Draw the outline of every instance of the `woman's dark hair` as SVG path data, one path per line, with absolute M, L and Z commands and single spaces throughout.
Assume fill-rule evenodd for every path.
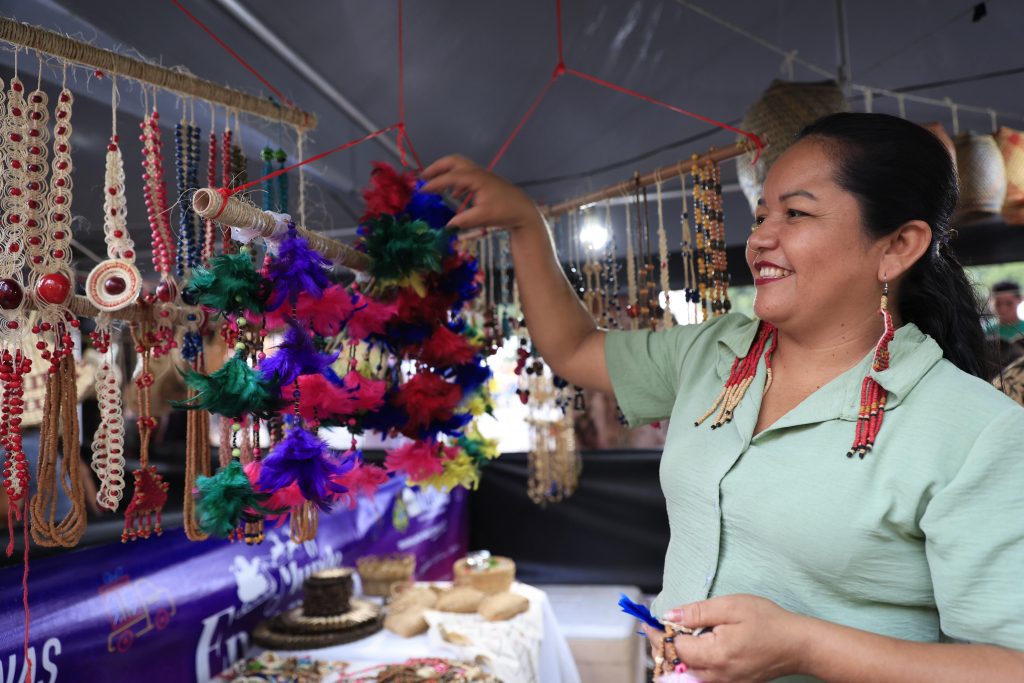
M 837 164 L 836 183 L 857 198 L 863 225 L 872 237 L 882 238 L 910 220 L 923 220 L 932 228 L 932 241 L 927 251 L 906 273 L 899 288 L 899 312 L 903 321 L 914 323 L 940 345 L 946 358 L 962 370 L 976 376 L 987 375 L 985 339 L 980 322 L 981 304 L 963 268 L 950 249 L 950 220 L 958 199 L 958 181 L 955 166 L 948 150 L 935 135 L 918 125 L 890 115 L 859 113 L 838 113 L 827 116 L 804 128 L 797 139 L 809 138 L 822 141 Z

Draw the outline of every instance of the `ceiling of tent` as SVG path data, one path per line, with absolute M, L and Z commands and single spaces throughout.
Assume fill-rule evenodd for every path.
M 761 43 L 795 51 L 797 59 L 834 73 L 838 64 L 836 3 L 817 0 L 744 0 L 718 4 L 700 0 L 563 0 L 564 52 L 568 66 L 721 121 L 736 123 L 774 78 L 787 77 L 784 58 Z M 419 1 L 404 2 L 405 91 L 408 132 L 424 163 L 454 151 L 484 163 L 490 160 L 549 78 L 557 58 L 555 0 Z M 318 115 L 319 124 L 306 141 L 307 156 L 367 133 L 234 17 L 228 7 L 241 4 L 379 128 L 398 120 L 397 3 L 393 0 L 293 1 L 182 0 L 183 4 L 299 106 Z M 555 85 L 499 163 L 496 171 L 525 186 L 538 201 L 556 202 L 689 157 L 690 153 L 733 143 L 736 135 L 578 79 L 563 78 Z M 1019 32 L 1024 23 L 1024 2 L 989 0 L 985 17 L 972 22 L 974 3 L 964 0 L 865 0 L 845 3 L 852 80 L 856 83 L 895 90 L 1020 68 Z M 257 94 L 266 92 L 259 82 L 168 0 L 0 0 L 0 14 L 89 40 L 94 44 L 185 69 L 199 76 Z M 85 70 L 71 70 L 67 76 L 76 95 L 74 121 L 76 237 L 90 249 L 102 255 L 102 184 L 105 147 L 110 128 L 110 84 Z M 366 182 L 372 160 L 395 160 L 384 146 L 369 142 L 309 165 L 308 226 L 348 239 L 362 207 L 358 189 Z M 914 89 L 913 93 L 1016 114 L 999 122 L 1024 128 L 1024 73 Z M 263 145 L 282 146 L 295 158 L 295 135 L 289 128 L 243 115 L 243 142 L 252 160 Z M 148 251 L 137 145 L 124 145 L 131 231 Z M 730 191 L 724 200 L 728 243 L 741 243 L 749 229 L 751 215 L 740 192 Z M 120 83 L 119 129 L 133 138 L 144 104 L 139 85 Z M 908 118 L 952 124 L 949 109 L 907 102 Z M 990 116 L 960 111 L 960 129 L 990 130 Z M 180 116 L 178 99 L 167 94 L 159 101 L 165 125 Z M 20 54 L 23 81 L 33 84 L 37 68 L 35 56 Z M 791 66 L 794 80 L 822 80 L 822 76 L 797 62 Z M 194 115 L 206 138 L 211 110 L 197 102 Z M 51 61 L 42 74 L 52 93 L 62 76 Z M 873 110 L 897 113 L 892 98 L 875 97 Z M 9 78 L 15 55 L 0 50 L 3 79 Z M 691 9 L 693 5 L 711 12 L 749 38 Z M 723 164 L 723 182 L 735 184 L 735 163 Z M 225 124 L 222 110 L 212 112 L 217 130 Z M 260 169 L 258 161 L 251 161 L 250 178 Z M 859 97 L 852 99 L 854 110 L 865 106 Z

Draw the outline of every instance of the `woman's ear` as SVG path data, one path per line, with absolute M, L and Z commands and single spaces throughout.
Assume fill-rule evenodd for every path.
M 928 223 L 920 220 L 912 220 L 900 226 L 897 230 L 883 238 L 884 248 L 879 266 L 879 280 L 895 280 L 911 268 L 915 262 L 924 256 L 931 244 L 932 236 L 932 230 Z

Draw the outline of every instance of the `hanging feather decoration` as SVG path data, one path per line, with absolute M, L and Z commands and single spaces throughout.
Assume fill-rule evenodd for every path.
M 270 510 L 279 511 L 279 513 L 266 515 L 268 519 L 276 519 L 279 527 L 284 522 L 290 510 L 294 507 L 300 506 L 306 501 L 296 483 L 290 485 L 269 493 L 260 491 L 258 484 L 260 473 L 262 469 L 262 460 L 253 460 L 244 466 L 245 473 L 254 489 L 263 495 L 267 495 L 267 499 L 264 504 Z
M 484 360 L 478 357 L 474 362 L 445 369 L 441 374 L 447 379 L 451 379 L 462 388 L 463 395 L 473 394 L 491 378 L 491 370 Z
M 374 162 L 369 185 L 362 193 L 366 206 L 365 214 L 360 219 L 361 225 L 384 215 L 396 215 L 401 213 L 409 203 L 416 183 L 414 174 L 410 172 L 400 173 L 388 164 L 381 162 Z
M 186 385 L 197 393 L 190 399 L 170 402 L 175 408 L 202 410 L 227 417 L 239 418 L 246 413 L 265 415 L 276 411 L 279 405 L 277 384 L 249 366 L 240 351 L 219 369 L 208 376 L 189 369 L 183 374 Z
M 323 374 L 298 376 L 297 383 L 281 387 L 281 397 L 287 401 L 292 398 L 297 387 L 301 397 L 299 404 L 300 416 L 306 423 L 343 421 L 355 413 L 358 399 L 349 388 L 345 387 L 339 380 L 333 381 Z M 291 411 L 294 406 L 287 406 L 281 409 Z
M 381 467 L 366 464 L 361 450 L 348 451 L 344 456 L 353 462 L 353 467 L 347 473 L 331 478 L 337 483 L 345 487 L 347 492 L 339 496 L 338 500 L 353 510 L 356 506 L 357 496 L 362 496 L 368 499 L 372 499 L 376 493 L 377 489 L 387 481 L 389 477 L 388 473 Z
M 241 465 L 236 459 L 223 467 L 213 476 L 199 476 L 196 481 L 196 488 L 193 493 L 196 500 L 196 516 L 201 530 L 210 535 L 220 537 L 229 537 L 246 517 L 261 514 L 274 514 L 279 511 L 263 505 L 269 496 L 255 492 Z
M 384 302 L 364 295 L 355 291 L 352 295 L 352 312 L 344 327 L 348 337 L 353 340 L 364 341 L 376 336 L 384 335 L 390 321 L 394 319 L 398 312 L 398 304 L 394 302 Z
M 478 466 L 482 466 L 499 457 L 500 453 L 497 440 L 488 439 L 481 434 L 475 423 L 457 440 L 457 444 Z
M 442 462 L 443 472 L 425 479 L 411 481 L 417 485 L 423 487 L 431 487 L 442 492 L 447 492 L 460 486 L 468 490 L 474 490 L 478 487 L 480 476 L 479 468 L 468 455 L 458 447 L 443 446 L 439 455 Z
M 258 483 L 260 490 L 272 492 L 296 483 L 306 500 L 313 503 L 323 511 L 330 510 L 332 496 L 346 492 L 345 487 L 333 481 L 332 477 L 345 474 L 355 464 L 351 461 L 337 461 L 330 458 L 326 444 L 314 433 L 298 425 L 294 425 L 263 461 Z
M 480 293 L 483 282 L 483 274 L 479 267 L 477 259 L 464 252 L 458 252 L 445 258 L 443 265 L 443 273 L 438 279 L 437 288 L 451 298 L 451 308 L 457 311 L 467 302 L 477 297 Z
M 451 219 L 455 216 L 455 212 L 445 203 L 443 197 L 437 194 L 421 192 L 421 189 L 425 183 L 424 181 L 417 181 L 411 197 L 404 207 L 404 211 L 412 221 L 420 220 L 425 222 L 433 228 L 439 230 L 445 228 Z
M 412 287 L 421 297 L 427 294 L 424 276 L 426 272 L 440 272 L 442 259 L 445 252 L 447 235 L 435 230 L 423 221 L 409 221 L 398 219 L 391 215 L 383 215 L 362 226 L 361 247 L 373 261 L 370 272 L 373 282 L 370 293 L 380 294 L 393 287 Z
M 437 327 L 432 334 L 420 347 L 418 355 L 421 360 L 436 367 L 445 367 L 470 363 L 481 349 L 470 344 L 467 338 L 442 325 Z
M 308 242 L 305 238 L 298 236 L 294 222 L 289 221 L 287 235 L 280 241 L 277 255 L 265 269 L 265 276 L 274 285 L 266 307 L 270 311 L 275 310 L 285 303 L 297 304 L 300 294 L 306 293 L 318 299 L 330 285 L 327 269 L 331 266 L 331 261 L 310 247 Z
M 436 422 L 444 422 L 453 418 L 454 412 L 462 397 L 462 390 L 457 384 L 449 383 L 435 373 L 425 371 L 416 374 L 401 386 L 392 400 L 395 405 L 405 411 L 409 418 L 402 431 L 407 434 L 425 432 Z
M 294 319 L 305 328 L 310 329 L 317 335 L 325 337 L 337 335 L 345 325 L 347 321 L 353 314 L 355 307 L 353 297 L 343 285 L 335 284 L 324 290 L 322 296 L 317 298 L 307 293 L 300 293 L 295 307 Z M 291 311 L 284 306 L 266 314 L 265 321 L 267 329 L 276 330 L 286 326 L 286 318 L 291 317 Z M 254 315 L 249 322 L 256 324 L 262 322 Z
M 425 441 L 411 441 L 387 452 L 385 467 L 388 472 L 396 472 L 405 473 L 411 481 L 426 480 L 433 476 L 442 474 L 444 470 L 443 463 L 439 456 L 443 446 L 434 440 Z
M 260 362 L 259 371 L 267 381 L 272 381 L 282 385 L 291 384 L 301 375 L 320 374 L 337 359 L 339 353 L 329 354 L 323 353 L 318 350 L 309 334 L 293 320 L 287 320 L 288 328 L 283 340 L 276 348 L 276 352 Z
M 217 255 L 211 260 L 209 268 L 197 267 L 193 268 L 190 282 L 181 295 L 186 304 L 201 305 L 214 309 L 223 314 L 230 313 L 241 313 L 245 311 L 259 312 L 264 310 L 270 283 L 255 270 L 251 259 L 246 253 Z

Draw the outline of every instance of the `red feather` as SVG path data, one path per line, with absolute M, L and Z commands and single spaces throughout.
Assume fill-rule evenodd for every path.
M 387 382 L 366 377 L 357 371 L 353 370 L 346 374 L 343 380 L 345 387 L 352 391 L 355 401 L 355 409 L 359 411 L 374 411 L 380 408 L 384 402 L 384 397 L 387 390 Z
M 356 498 L 360 495 L 366 498 L 372 498 L 380 486 L 388 480 L 386 469 L 373 465 L 368 465 L 360 459 L 352 469 L 343 475 L 333 477 L 334 482 L 343 486 L 349 490 L 345 493 L 339 494 L 338 500 L 353 510 L 356 506 Z
M 306 292 L 301 293 L 298 298 L 295 311 L 295 319 L 305 327 L 311 327 L 315 333 L 321 336 L 332 336 L 338 334 L 344 323 L 352 314 L 353 306 L 350 294 L 343 285 L 333 285 L 324 290 L 322 298 L 317 298 Z M 286 327 L 285 317 L 292 317 L 292 309 L 288 306 L 282 306 L 266 314 L 265 320 L 268 331 Z M 261 314 L 247 314 L 250 323 L 261 324 Z
M 419 358 L 430 365 L 439 367 L 457 365 L 463 365 L 471 362 L 479 350 L 477 346 L 470 344 L 467 338 L 453 332 L 445 326 L 439 326 L 434 332 L 424 343 L 419 350 Z
M 436 421 L 445 421 L 451 419 L 455 408 L 462 398 L 462 389 L 456 384 L 450 383 L 433 372 L 419 372 L 400 387 L 394 400 L 395 404 L 406 412 L 409 419 L 403 430 L 404 433 L 414 433 Z
M 366 211 L 359 222 L 364 224 L 371 220 L 386 214 L 400 214 L 408 204 L 412 196 L 415 185 L 415 174 L 411 172 L 400 173 L 388 164 L 381 162 L 374 162 L 370 180 L 370 186 L 362 192 L 366 205 Z
M 364 340 L 375 334 L 380 335 L 384 333 L 388 323 L 394 318 L 398 310 L 398 304 L 394 302 L 386 303 L 357 293 L 357 298 L 352 315 L 347 324 L 346 328 L 347 336 L 351 339 Z
M 270 498 L 262 504 L 269 510 L 284 510 L 279 515 L 266 515 L 267 519 L 278 519 L 278 526 L 282 524 L 292 507 L 302 505 L 305 501 L 297 483 L 293 482 L 286 487 L 270 493 Z M 244 472 L 257 492 L 265 493 L 257 486 L 262 465 L 261 461 L 254 460 L 244 466 Z
M 388 452 L 385 462 L 385 466 L 388 472 L 405 472 L 412 481 L 421 481 L 435 475 L 443 473 L 443 462 L 440 456 L 441 450 L 438 443 L 433 441 L 412 441 Z
M 339 387 L 320 374 L 299 376 L 297 381 L 300 394 L 300 415 L 308 422 L 318 419 L 335 418 L 346 418 L 356 413 L 359 403 L 357 394 L 345 387 Z M 283 399 L 290 400 L 295 392 L 295 383 L 282 388 L 281 393 Z M 290 404 L 281 412 L 288 412 L 294 409 Z

